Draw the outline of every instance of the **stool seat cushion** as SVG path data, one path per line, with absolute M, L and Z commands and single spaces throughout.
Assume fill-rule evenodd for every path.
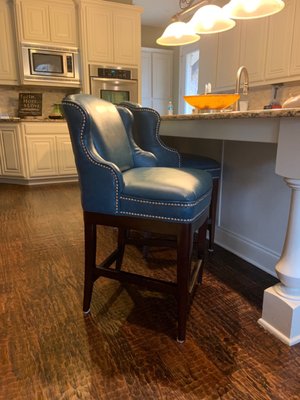
M 212 178 L 210 174 L 204 171 L 193 169 L 172 168 L 160 167 L 152 168 L 143 167 L 136 168 L 123 172 L 123 178 L 124 184 L 122 193 L 120 194 L 119 209 L 120 214 L 167 220 L 177 222 L 186 222 L 191 221 L 196 218 L 209 208 L 212 183 Z
M 204 170 L 210 173 L 214 180 L 215 179 L 219 179 L 220 177 L 221 171 L 221 167 L 219 162 L 215 160 L 208 157 L 203 156 L 184 153 L 180 153 L 181 159 L 181 167 L 184 168 L 192 168 Z

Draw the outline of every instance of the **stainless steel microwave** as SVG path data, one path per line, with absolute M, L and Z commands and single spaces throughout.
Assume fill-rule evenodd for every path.
M 23 75 L 22 84 L 29 84 L 42 85 L 73 86 L 78 87 L 80 84 L 79 69 L 79 58 L 77 49 L 59 49 L 47 47 L 32 47 L 24 44 L 21 49 L 23 68 Z

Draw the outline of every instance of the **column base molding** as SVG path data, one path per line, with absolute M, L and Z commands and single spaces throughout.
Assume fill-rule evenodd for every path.
M 279 284 L 265 290 L 264 293 L 262 318 L 258 319 L 258 323 L 268 331 L 287 345 L 292 346 L 300 342 L 300 300 L 297 301 L 282 297 L 278 292 L 277 287 Z

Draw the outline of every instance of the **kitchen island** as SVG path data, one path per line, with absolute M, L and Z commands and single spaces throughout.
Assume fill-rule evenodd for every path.
M 262 318 L 258 321 L 265 328 L 287 344 L 292 345 L 300 342 L 300 245 L 299 241 L 300 233 L 300 118 L 300 109 L 280 109 L 278 110 L 264 110 L 241 112 L 223 112 L 186 115 L 163 116 L 161 125 L 160 134 L 165 137 L 192 138 L 226 141 L 233 141 L 264 144 L 269 143 L 276 145 L 275 173 L 283 177 L 291 192 L 291 198 L 288 222 L 284 246 L 275 270 L 281 283 L 265 290 L 264 297 Z

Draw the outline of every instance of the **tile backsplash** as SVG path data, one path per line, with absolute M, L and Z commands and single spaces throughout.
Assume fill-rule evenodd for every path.
M 274 93 L 274 89 L 272 85 L 251 88 L 251 81 L 248 96 L 249 105 L 249 109 L 255 110 L 256 109 L 263 109 L 264 106 L 270 103 L 273 98 Z M 293 96 L 300 95 L 300 81 L 296 82 L 290 83 L 285 83 L 283 86 L 279 87 L 277 94 L 277 99 L 282 105 L 284 101 Z
M 51 88 L 47 87 L 45 91 L 45 87 L 26 87 L 4 86 L 0 86 L 0 115 L 3 114 L 11 116 L 18 116 L 18 111 L 19 93 L 42 93 L 42 117 L 46 118 L 51 114 L 53 103 L 60 103 L 65 96 L 72 93 L 78 93 L 80 89 L 74 88 Z
M 18 116 L 18 109 L 19 93 L 43 93 L 43 98 L 42 117 L 47 118 L 51 113 L 52 107 L 54 103 L 60 103 L 65 96 L 72 93 L 78 93 L 79 89 L 75 88 L 71 88 L 31 87 L 0 86 L 0 114 L 7 114 L 10 116 Z M 273 97 L 274 89 L 272 85 L 270 85 L 259 87 L 251 87 L 251 81 L 250 83 L 250 87 L 247 99 L 249 102 L 249 110 L 262 109 L 265 105 L 269 104 Z M 300 95 L 300 81 L 291 83 L 287 83 L 280 87 L 277 93 L 277 100 L 282 104 L 287 99 L 292 96 Z

